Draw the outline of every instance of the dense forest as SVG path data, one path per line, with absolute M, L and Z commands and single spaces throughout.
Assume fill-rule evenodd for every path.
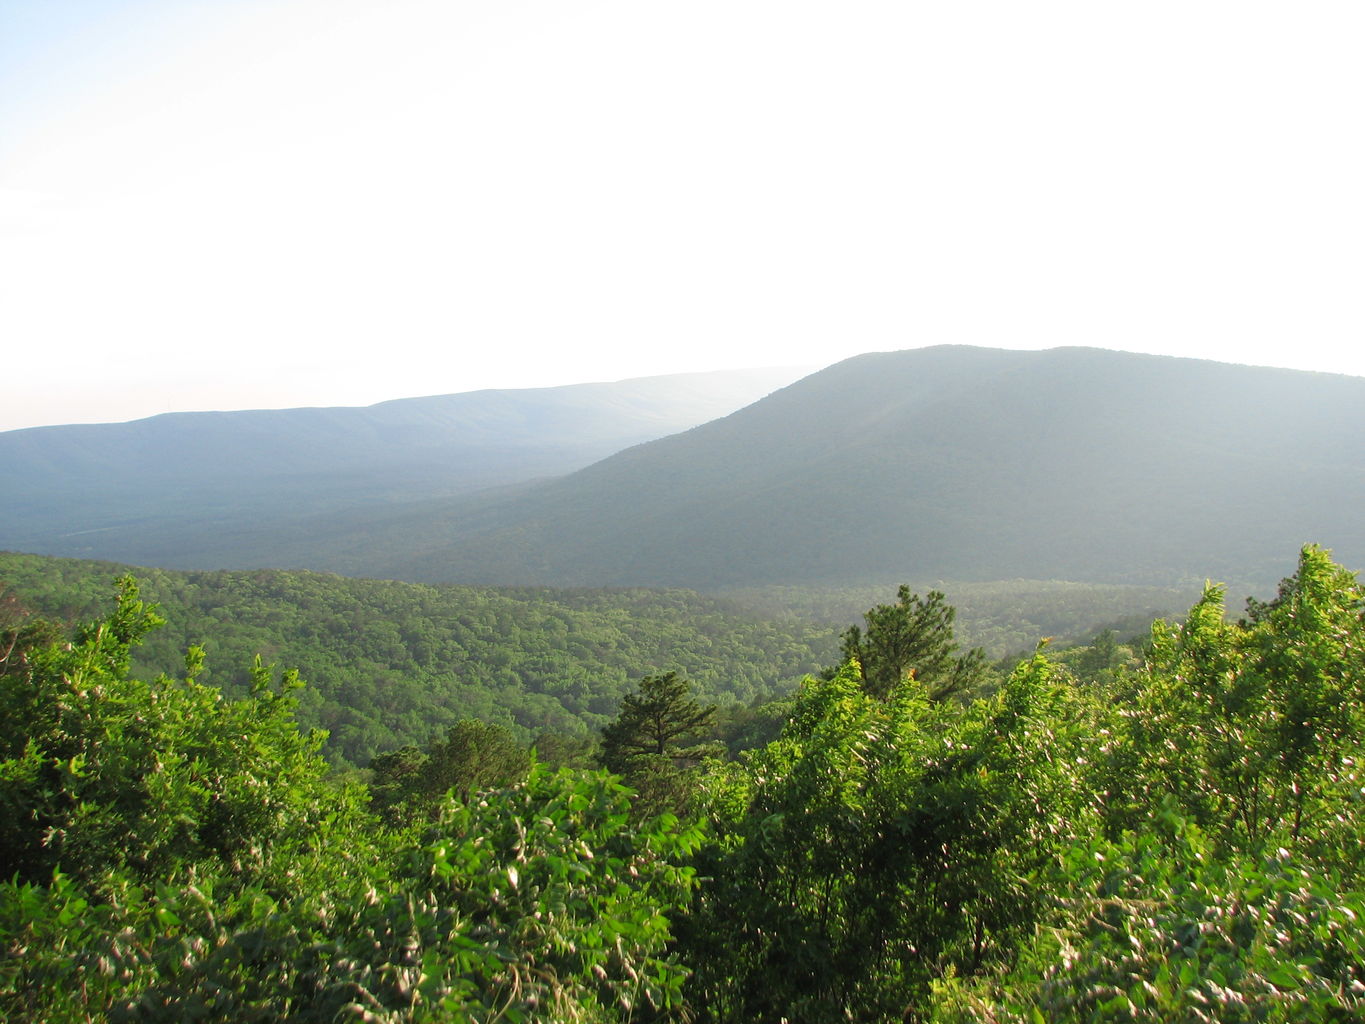
M 768 709 L 770 725 L 739 743 L 676 665 L 645 671 L 602 722 L 597 749 L 549 764 L 508 727 L 469 720 L 373 759 L 367 777 L 332 771 L 321 736 L 296 724 L 310 689 L 294 673 L 249 666 L 240 696 L 206 683 L 215 654 L 189 645 L 175 674 L 147 678 L 134 667 L 139 644 L 150 643 L 162 618 L 125 576 L 114 609 L 71 631 L 39 616 L 9 615 L 0 649 L 0 1016 L 23 1021 L 939 1021 L 1326 1021 L 1357 1019 L 1365 1008 L 1365 885 L 1358 852 L 1365 833 L 1365 588 L 1323 550 L 1309 546 L 1274 596 L 1229 613 L 1222 588 L 1210 585 L 1180 622 L 1157 622 L 1136 647 L 1106 632 L 1088 647 L 1056 653 L 1044 642 L 1005 675 L 956 641 L 954 612 L 939 593 L 900 592 L 842 632 L 828 663 Z
M 303 726 L 327 731 L 324 753 L 333 764 L 363 766 L 376 754 L 427 739 L 466 717 L 507 725 L 522 740 L 547 732 L 586 736 L 606 723 L 635 678 L 654 672 L 681 670 L 704 696 L 727 704 L 753 705 L 789 691 L 801 677 L 827 663 L 835 651 L 837 630 L 788 617 L 778 621 L 758 617 L 729 602 L 682 591 L 616 590 L 557 590 L 419 585 L 294 571 L 194 572 L 136 569 L 141 587 L 167 621 L 133 652 L 133 667 L 144 674 L 175 673 L 188 646 L 200 645 L 208 655 L 200 680 L 235 696 L 247 693 L 254 657 L 295 669 L 311 684 L 299 699 L 298 717 Z M 111 580 L 128 569 L 103 563 L 0 552 L 0 591 L 38 615 L 66 623 L 93 616 L 106 604 Z
M 363 767 L 376 754 L 428 740 L 465 717 L 505 725 L 523 742 L 548 733 L 585 738 L 603 727 L 635 680 L 652 673 L 680 671 L 701 696 L 727 706 L 752 707 L 789 692 L 803 675 L 816 671 L 835 657 L 838 629 L 895 586 L 837 589 L 771 588 L 719 599 L 679 590 L 589 590 L 432 586 L 282 570 L 181 572 L 0 552 L 0 594 L 48 620 L 70 624 L 103 614 L 113 578 L 134 571 L 146 598 L 157 603 L 165 623 L 133 651 L 133 669 L 147 677 L 176 673 L 187 647 L 198 644 L 209 654 L 199 679 L 235 697 L 247 693 L 253 657 L 296 669 L 309 683 L 296 711 L 301 725 L 327 731 L 324 753 L 333 765 Z M 1085 640 L 1106 625 L 1125 635 L 1145 631 L 1152 618 L 1188 604 L 1195 594 L 1179 589 L 1019 581 L 951 586 L 960 637 L 998 658 L 1028 650 L 1041 634 Z

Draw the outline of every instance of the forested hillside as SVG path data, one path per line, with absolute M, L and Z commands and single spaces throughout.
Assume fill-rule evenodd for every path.
M 679 395 L 677 379 L 408 400 L 360 410 L 308 410 L 157 418 L 132 424 L 0 433 L 0 547 L 183 568 L 299 568 L 419 582 L 517 585 L 682 587 L 707 591 L 789 586 L 852 587 L 914 581 L 1034 580 L 1187 587 L 1212 577 L 1264 589 L 1283 576 L 1285 554 L 1312 540 L 1327 544 L 1347 566 L 1365 566 L 1365 448 L 1349 440 L 1365 435 L 1365 379 L 1088 349 L 1029 352 L 943 346 L 860 356 L 821 370 L 729 414 L 662 438 L 705 409 L 705 389 L 729 378 L 702 375 Z M 747 381 L 755 399 L 782 378 Z
M 1031 651 L 1040 636 L 1054 637 L 1060 645 L 1086 642 L 1096 633 L 1107 628 L 1127 637 L 1146 633 L 1154 618 L 1175 616 L 1199 595 L 1204 580 L 1168 587 L 1018 579 L 978 582 L 911 579 L 911 589 L 944 591 L 958 612 L 957 629 L 965 644 L 983 648 L 993 659 Z M 767 618 L 796 618 L 807 622 L 841 627 L 856 621 L 865 609 L 889 598 L 902 579 L 848 586 L 778 586 L 727 588 L 717 593 Z M 1234 605 L 1258 589 L 1239 584 L 1230 589 Z M 1286 561 L 1282 569 L 1287 573 L 1293 564 Z
M 558 480 L 467 500 L 432 498 L 252 524 L 238 536 L 357 568 L 439 579 L 690 582 L 719 592 L 408 583 L 283 569 L 182 571 L 0 552 L 0 1019 L 17 1021 L 602 1022 L 991 1024 L 1345 1021 L 1365 1016 L 1365 776 L 1365 592 L 1351 567 L 1365 560 L 1365 456 L 1352 440 L 1365 430 L 1365 380 L 1079 350 L 1026 353 L 946 348 L 854 358 L 718 421 L 632 449 Z M 1187 612 L 1147 625 L 1205 572 L 1239 582 L 1204 586 Z M 1249 582 L 1283 576 L 1273 597 L 1241 603 Z M 1337 558 L 1300 540 L 1316 534 L 1338 546 Z
M 328 730 L 327 755 L 336 763 L 364 766 L 377 753 L 426 740 L 463 718 L 507 724 L 523 740 L 546 730 L 585 735 L 607 720 L 632 682 L 647 674 L 674 670 L 685 673 L 707 698 L 745 705 L 791 691 L 800 677 L 830 662 L 836 648 L 836 627 L 760 618 L 729 602 L 680 591 L 560 591 L 428 586 L 275 570 L 247 572 L 182 572 L 137 568 L 145 596 L 157 602 L 167 622 L 136 650 L 136 669 L 149 676 L 177 671 L 188 645 L 201 645 L 209 655 L 199 680 L 237 696 L 247 692 L 253 658 L 300 672 L 310 683 L 298 711 L 303 725 Z M 0 553 L 0 591 L 39 615 L 71 622 L 91 617 L 107 604 L 112 581 L 129 568 L 103 563 Z
M 723 416 L 788 383 L 804 372 L 794 369 L 758 369 L 668 376 L 550 388 L 484 391 L 397 400 L 360 408 L 325 408 L 167 414 L 127 423 L 59 426 L 0 432 L 0 548 L 187 568 L 338 567 L 311 557 L 309 543 L 341 529 L 356 512 L 562 475 L 625 448 Z
M 137 643 L 154 634 L 159 617 L 125 577 L 114 609 L 66 634 L 33 619 L 0 629 L 0 1018 L 72 1024 L 89 1021 L 696 1022 L 1332 1022 L 1358 1019 L 1365 1010 L 1365 590 L 1354 575 L 1311 546 L 1271 598 L 1230 615 L 1222 588 L 1210 584 L 1181 623 L 1156 623 L 1141 654 L 1077 673 L 1039 650 L 986 691 L 949 694 L 942 682 L 980 668 L 978 657 L 952 653 L 951 614 L 937 594 L 872 609 L 842 648 L 863 658 L 810 676 L 787 704 L 779 736 L 737 757 L 696 740 L 713 715 L 672 672 L 642 680 L 602 731 L 603 752 L 627 784 L 594 769 L 547 770 L 524 754 L 500 758 L 490 788 L 466 785 L 397 804 L 359 782 L 338 783 L 319 752 L 320 737 L 300 733 L 293 717 L 306 688 L 294 676 L 252 672 L 246 693 L 230 700 L 204 682 L 205 652 L 191 647 L 175 675 L 149 681 L 130 667 Z M 495 753 L 515 753 L 495 730 L 455 728 L 431 751 L 473 777 Z M 388 767 L 387 780 L 421 769 L 422 751 Z
M 854 584 L 887 579 L 993 580 L 1018 578 L 1168 585 L 1211 578 L 1245 580 L 1269 587 L 1283 575 L 1284 554 L 1313 539 L 1329 545 L 1347 565 L 1365 566 L 1365 445 L 1365 379 L 1089 349 L 1028 352 L 944 346 L 859 356 L 815 373 L 724 419 L 619 454 L 571 475 L 513 495 L 377 516 L 346 536 L 347 571 L 418 580 L 589 585 L 664 585 L 708 589 L 762 585 Z

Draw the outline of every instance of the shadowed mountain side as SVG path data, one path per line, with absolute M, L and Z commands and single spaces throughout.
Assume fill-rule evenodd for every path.
M 328 534 L 349 511 L 458 495 L 538 478 L 563 475 L 630 445 L 688 428 L 732 411 L 789 382 L 802 372 L 792 368 L 679 375 L 541 389 L 488 391 L 392 401 L 369 407 L 170 414 L 127 423 L 36 428 L 0 433 L 0 546 L 46 553 L 100 557 L 188 567 L 295 565 L 303 561 L 295 539 L 313 540 L 316 519 Z
M 826 583 L 889 578 L 984 580 L 1019 577 L 1163 583 L 1200 578 L 1274 579 L 1286 551 L 1312 540 L 1333 548 L 1347 565 L 1365 564 L 1365 379 L 1086 349 L 1017 352 L 951 346 L 856 357 L 809 376 L 723 419 L 619 453 L 572 475 L 497 498 L 429 504 L 359 529 L 371 546 L 344 570 L 430 581 L 711 587 L 769 583 Z

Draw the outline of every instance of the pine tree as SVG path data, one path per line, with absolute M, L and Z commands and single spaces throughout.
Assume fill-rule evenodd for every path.
M 663 675 L 643 677 L 636 693 L 625 695 L 617 718 L 602 729 L 601 762 L 608 770 L 626 775 L 651 758 L 666 758 L 677 764 L 694 759 L 697 754 L 688 752 L 712 725 L 716 709 L 714 705 L 704 706 L 690 697 L 690 683 L 674 671 Z
M 880 605 L 865 613 L 866 631 L 855 625 L 844 632 L 841 652 L 843 661 L 856 660 L 860 668 L 864 689 L 873 696 L 886 697 L 905 676 L 913 674 L 924 685 L 931 699 L 938 701 L 970 689 L 980 681 L 985 671 L 985 657 L 979 648 L 959 657 L 953 631 L 956 609 L 947 604 L 943 592 L 932 591 L 924 598 L 912 593 L 904 583 L 898 590 L 898 602 L 893 605 Z

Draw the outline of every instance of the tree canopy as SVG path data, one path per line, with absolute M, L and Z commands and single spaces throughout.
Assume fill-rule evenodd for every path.
M 628 774 L 642 759 L 662 758 L 676 762 L 689 757 L 689 748 L 702 738 L 715 717 L 716 705 L 704 706 L 690 696 L 691 684 L 674 671 L 656 676 L 647 676 L 641 680 L 636 691 L 624 695 L 618 716 L 603 728 L 601 758 L 605 767 L 617 773 Z
M 423 818 L 442 805 L 444 794 L 451 793 L 459 800 L 468 802 L 478 791 L 503 787 L 524 778 L 531 766 L 530 752 L 519 744 L 505 727 L 474 720 L 463 720 L 450 728 L 444 737 L 433 742 L 424 750 L 411 745 L 376 757 L 370 764 L 372 775 L 370 787 L 373 805 L 399 820 Z
M 0 1019 L 49 1022 L 203 1020 L 565 1021 L 632 1019 L 638 1008 L 664 1011 L 678 1004 L 684 972 L 668 953 L 668 914 L 685 902 L 692 876 L 682 863 L 698 839 L 695 830 L 667 820 L 638 827 L 628 819 L 628 791 L 605 775 L 533 768 L 494 796 L 444 799 L 422 823 L 390 830 L 370 815 L 360 787 L 330 782 L 318 735 L 299 732 L 293 717 L 298 680 L 255 666 L 251 694 L 235 701 L 196 681 L 203 653 L 191 649 L 184 678 L 140 682 L 129 673 L 132 648 L 159 619 L 125 578 L 114 611 L 63 642 L 32 651 L 22 671 L 0 677 Z
M 331 764 L 362 769 L 375 757 L 408 745 L 423 748 L 463 720 L 475 719 L 506 727 L 523 746 L 543 732 L 595 737 L 642 675 L 678 671 L 690 680 L 698 696 L 715 703 L 748 704 L 785 695 L 803 676 L 829 662 L 837 647 L 837 629 L 791 619 L 764 619 L 726 601 L 687 592 L 642 590 L 588 591 L 423 585 L 294 571 L 201 572 L 137 569 L 139 585 L 167 623 L 130 652 L 137 675 L 178 674 L 187 646 L 201 646 L 208 656 L 197 678 L 233 697 L 249 694 L 254 656 L 296 669 L 310 685 L 296 695 L 298 720 L 325 733 L 324 752 Z M 29 611 L 50 621 L 69 625 L 103 615 L 111 578 L 128 570 L 102 563 L 0 553 L 0 577 Z
M 998 683 L 945 701 L 918 672 L 897 672 L 886 691 L 870 688 L 857 661 L 804 681 L 793 695 L 758 717 L 765 740 L 732 756 L 710 739 L 720 729 L 678 671 L 646 675 L 604 732 L 602 753 L 626 773 L 540 765 L 507 731 L 472 722 L 377 759 L 369 783 L 330 775 L 319 734 L 297 728 L 298 677 L 253 664 L 249 691 L 236 699 L 203 682 L 204 652 L 190 647 L 179 675 L 139 679 L 133 650 L 160 617 L 126 578 L 113 611 L 55 641 L 32 632 L 0 670 L 0 1018 L 49 1022 L 132 1021 L 634 1022 L 911 1021 L 917 1024 L 1253 1022 L 1338 1022 L 1365 1014 L 1365 800 L 1365 587 L 1321 549 L 1308 546 L 1276 595 L 1230 618 L 1221 587 L 1210 586 L 1181 622 L 1157 622 L 1144 645 L 1119 644 L 1102 634 L 1089 649 L 1056 654 L 1043 642 Z
M 959 657 L 953 627 L 956 612 L 939 590 L 932 591 L 924 598 L 912 593 L 908 585 L 900 585 L 896 604 L 880 604 L 865 613 L 865 627 L 851 626 L 842 635 L 842 657 L 846 663 L 856 663 L 864 689 L 874 696 L 886 697 L 909 675 L 920 681 L 933 701 L 970 691 L 986 674 L 985 654 L 977 648 Z

